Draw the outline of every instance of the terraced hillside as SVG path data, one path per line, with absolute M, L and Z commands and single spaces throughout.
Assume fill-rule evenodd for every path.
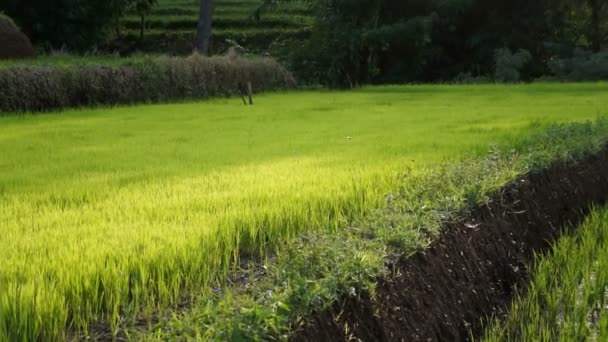
M 258 52 L 267 52 L 272 44 L 285 40 L 305 37 L 308 33 L 312 18 L 308 9 L 303 4 L 282 4 L 272 11 L 268 11 L 257 17 L 253 14 L 260 5 L 262 0 L 216 0 L 213 27 L 213 52 L 221 52 L 231 45 L 226 40 L 231 40 L 248 49 Z M 140 43 L 139 34 L 142 19 L 135 13 L 130 14 L 122 19 L 122 29 L 112 47 L 124 50 L 138 50 L 149 52 L 184 54 L 191 52 L 198 18 L 199 4 L 198 0 L 159 0 L 159 2 L 146 18 L 145 40 Z

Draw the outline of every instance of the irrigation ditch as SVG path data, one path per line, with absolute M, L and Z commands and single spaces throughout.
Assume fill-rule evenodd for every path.
M 465 341 L 482 335 L 485 322 L 491 317 L 504 317 L 512 300 L 518 292 L 525 292 L 530 279 L 531 266 L 536 255 L 546 253 L 553 242 L 567 230 L 563 227 L 575 227 L 582 222 L 594 204 L 601 205 L 608 201 L 608 145 L 601 152 L 574 160 L 557 162 L 545 169 L 522 176 L 494 195 L 488 205 L 473 209 L 466 219 L 445 226 L 442 235 L 426 249 L 387 265 L 390 274 L 379 280 L 374 298 L 365 293 L 352 297 L 345 297 L 326 310 L 315 312 L 302 327 L 291 336 L 291 341 Z

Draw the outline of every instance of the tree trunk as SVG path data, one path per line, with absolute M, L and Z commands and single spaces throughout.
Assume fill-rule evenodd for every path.
M 140 25 L 140 43 L 143 43 L 144 39 L 145 25 L 145 16 L 144 14 L 140 14 L 140 20 L 141 18 Z
M 208 55 L 209 53 L 211 42 L 211 33 L 213 13 L 213 0 L 200 0 L 200 8 L 199 19 L 197 28 L 196 49 L 198 52 L 203 54 Z
M 601 42 L 602 38 L 601 31 L 601 25 L 600 14 L 602 7 L 601 0 L 588 0 L 591 11 L 591 31 L 590 36 L 592 48 L 593 52 L 599 52 L 601 48 Z

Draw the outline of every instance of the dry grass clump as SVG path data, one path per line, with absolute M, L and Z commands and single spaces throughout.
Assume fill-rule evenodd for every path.
M 196 99 L 214 96 L 228 96 L 238 94 L 238 83 L 251 81 L 256 92 L 293 88 L 296 83 L 292 75 L 276 61 L 266 58 L 205 57 L 197 54 L 186 58 L 170 57 L 147 58 L 124 65 L 72 65 L 67 67 L 55 66 L 18 66 L 0 69 L 0 112 L 47 111 L 70 107 L 160 102 L 182 99 Z

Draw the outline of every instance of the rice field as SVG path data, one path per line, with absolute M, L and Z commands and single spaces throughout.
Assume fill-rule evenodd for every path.
M 254 14 L 263 2 L 258 0 L 218 0 L 214 2 L 213 36 L 214 48 L 219 52 L 224 52 L 230 45 L 226 44 L 227 38 L 252 51 L 268 52 L 274 41 L 279 40 L 297 40 L 310 34 L 310 27 L 313 22 L 312 12 L 307 5 L 301 2 L 279 2 L 275 9 L 263 11 L 257 18 Z M 146 36 L 145 43 L 138 47 L 139 51 L 143 50 L 152 53 L 189 53 L 192 49 L 192 42 L 195 37 L 200 5 L 195 1 L 173 0 L 159 0 L 146 18 Z M 118 39 L 139 40 L 139 31 L 141 27 L 141 18 L 135 13 L 129 13 L 120 20 L 122 28 Z
M 66 331 L 85 331 L 91 322 L 104 319 L 115 329 L 127 318 L 154 307 L 167 307 L 192 294 L 224 280 L 239 256 L 264 254 L 300 232 L 312 229 L 340 229 L 351 219 L 379 206 L 384 195 L 396 187 L 403 170 L 432 166 L 436 162 L 484 153 L 492 143 L 506 144 L 531 134 L 545 124 L 607 117 L 608 83 L 562 84 L 459 86 L 404 86 L 370 87 L 351 92 L 314 91 L 261 95 L 256 98 L 256 106 L 244 107 L 238 99 L 219 99 L 206 102 L 76 110 L 44 115 L 19 115 L 0 117 L 0 260 L 0 340 L 54 340 L 66 338 Z
M 89 56 L 84 57 L 75 55 L 65 54 L 63 55 L 59 54 L 57 55 L 39 56 L 35 58 L 27 59 L 6 59 L 0 60 L 0 68 L 8 68 L 22 66 L 35 66 L 40 65 L 58 67 L 67 67 L 77 65 L 105 65 L 114 66 L 140 62 L 145 58 L 144 55 L 125 58 L 118 57 L 109 55 Z M 4 115 L 1 112 L 0 115 Z
M 560 239 L 548 257 L 539 259 L 528 294 L 515 301 L 511 308 L 508 318 L 503 322 L 495 322 L 486 335 L 486 341 L 606 341 L 608 337 L 608 208 L 596 208 L 574 234 Z

